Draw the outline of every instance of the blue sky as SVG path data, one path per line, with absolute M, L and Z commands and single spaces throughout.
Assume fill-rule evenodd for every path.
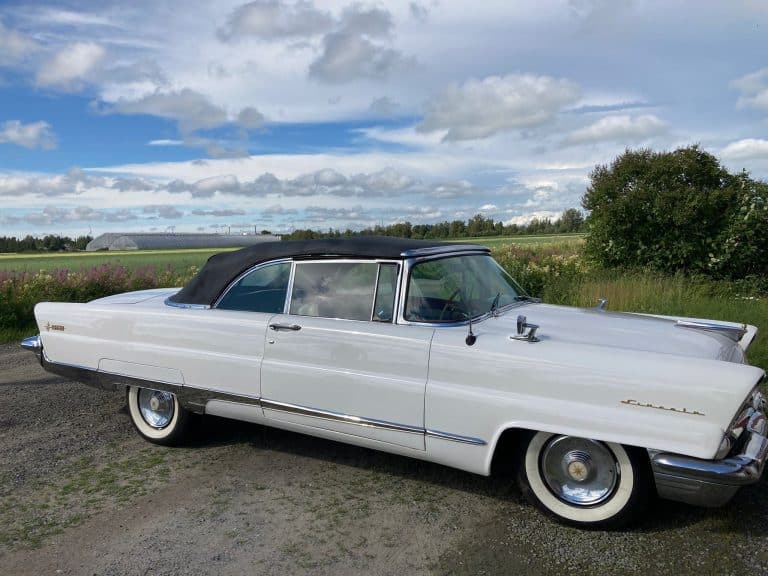
M 359 228 L 383 222 L 466 219 L 479 212 L 504 222 L 524 222 L 533 217 L 551 217 L 579 204 L 591 169 L 633 146 L 666 149 L 696 143 L 719 156 L 728 167 L 768 179 L 768 3 L 761 1 L 521 0 L 472 3 L 438 0 L 374 3 L 291 0 L 222 1 L 199 4 L 139 0 L 135 2 L 0 2 L 0 235 L 95 233 L 134 230 L 216 231 L 225 229 Z

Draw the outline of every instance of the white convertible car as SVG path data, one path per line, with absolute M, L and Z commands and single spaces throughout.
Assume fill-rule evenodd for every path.
M 741 486 L 759 481 L 768 452 L 763 397 L 757 389 L 765 372 L 746 363 L 745 351 L 757 332 L 754 326 L 694 319 L 659 317 L 548 305 L 527 296 L 484 247 L 388 238 L 362 238 L 268 243 L 214 256 L 185 288 L 126 293 L 84 303 L 39 303 L 35 310 L 40 335 L 25 339 L 22 346 L 35 352 L 46 370 L 94 386 L 126 392 L 131 419 L 139 433 L 150 442 L 173 444 L 183 440 L 196 412 L 248 421 L 428 460 L 486 476 L 507 464 L 515 465 L 523 491 L 533 503 L 562 521 L 583 526 L 612 527 L 627 521 L 653 495 L 708 507 L 725 504 Z

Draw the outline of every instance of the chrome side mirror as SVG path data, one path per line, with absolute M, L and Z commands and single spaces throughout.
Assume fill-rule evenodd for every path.
M 513 338 L 511 339 L 532 342 L 538 342 L 539 340 L 536 336 L 536 331 L 538 330 L 539 326 L 535 324 L 528 323 L 526 316 L 520 314 L 517 318 L 517 334 L 510 337 Z M 527 328 L 528 332 L 524 332 Z

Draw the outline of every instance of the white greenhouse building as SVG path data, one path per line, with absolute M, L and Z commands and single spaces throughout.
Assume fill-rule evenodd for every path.
M 279 236 L 269 235 L 234 235 L 190 233 L 105 233 L 92 240 L 86 247 L 86 251 L 111 250 L 148 250 L 210 248 L 231 248 L 248 246 L 259 243 L 280 240 Z

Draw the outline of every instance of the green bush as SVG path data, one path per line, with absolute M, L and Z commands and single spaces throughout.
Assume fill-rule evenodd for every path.
M 588 270 L 577 245 L 564 243 L 554 244 L 531 245 L 508 244 L 494 249 L 492 255 L 499 263 L 531 296 L 540 297 L 551 303 L 563 303 L 571 292 L 578 287 Z
M 650 150 L 625 151 L 609 166 L 597 166 L 590 176 L 591 182 L 582 200 L 583 207 L 589 211 L 585 252 L 591 261 L 604 267 L 645 268 L 670 273 L 681 271 L 721 278 L 744 278 L 750 275 L 765 275 L 768 267 L 768 184 L 753 180 L 745 173 L 735 175 L 728 172 L 713 155 L 693 146 L 669 152 L 654 152 Z

